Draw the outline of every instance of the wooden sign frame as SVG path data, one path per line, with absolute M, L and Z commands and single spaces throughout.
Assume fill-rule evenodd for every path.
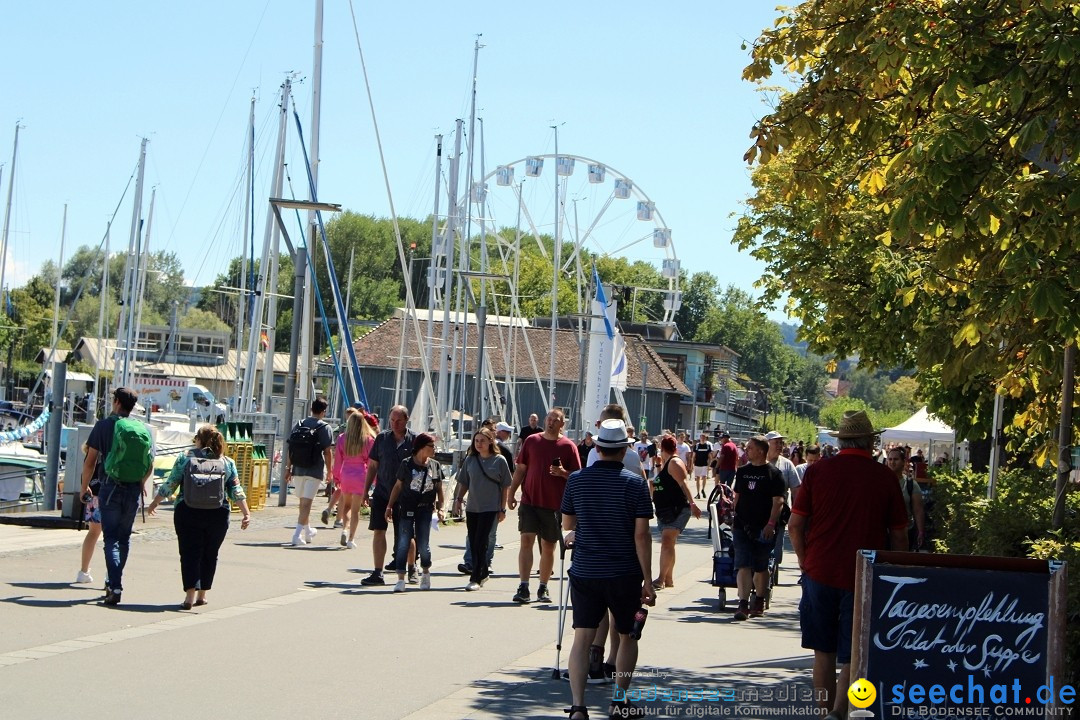
M 1051 676 L 1060 687 L 1063 669 L 1066 614 L 1067 569 L 1065 562 L 1034 559 L 862 550 L 857 557 L 850 679 L 866 678 L 876 684 L 876 678 L 867 678 L 872 633 L 875 629 L 875 619 L 871 611 L 876 567 L 896 566 L 995 571 L 1014 573 L 1030 573 L 1034 576 L 1042 576 L 1048 584 L 1048 605 L 1046 612 L 1047 649 L 1045 681 L 1049 683 Z M 1047 709 L 1064 707 L 1055 693 L 1050 703 L 1045 704 Z M 837 688 L 840 693 L 847 689 Z

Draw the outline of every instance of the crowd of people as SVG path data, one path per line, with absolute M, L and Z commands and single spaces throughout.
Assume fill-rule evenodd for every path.
M 326 402 L 314 400 L 308 417 L 292 428 L 283 458 L 285 474 L 300 502 L 290 546 L 311 545 L 316 534 L 310 520 L 314 500 L 323 489 L 330 501 L 320 516 L 325 527 L 341 528 L 340 545 L 354 550 L 362 509 L 367 508 L 373 568 L 361 585 L 386 586 L 385 572 L 396 575 L 393 592 L 404 592 L 409 584 L 431 589 L 430 531 L 448 512 L 466 521 L 467 541 L 459 571 L 468 577 L 465 591 L 478 591 L 489 579 L 498 530 L 510 510 L 517 510 L 519 584 L 510 601 L 524 605 L 533 602 L 531 580 L 538 565 L 535 602 L 548 604 L 556 552 L 572 546 L 569 574 L 574 636 L 568 663 L 573 719 L 588 717 L 583 688 L 589 682 L 614 682 L 625 692 L 633 676 L 644 608 L 655 603 L 657 592 L 674 587 L 677 538 L 707 509 L 697 504 L 719 486 L 730 488 L 734 506 L 732 530 L 738 595 L 736 622 L 764 615 L 771 562 L 780 563 L 786 526 L 801 571 L 802 601 L 799 607 L 803 646 L 814 651 L 813 679 L 825 712 L 839 718 L 850 658 L 855 549 L 864 548 L 920 549 L 927 539 L 918 456 L 899 446 L 874 453 L 877 434 L 864 413 L 848 412 L 836 434 L 837 448 L 790 442 L 776 430 L 737 443 L 722 429 L 712 441 L 706 431 L 692 444 L 686 433 L 636 431 L 623 407 L 609 404 L 578 444 L 564 434 L 565 417 L 559 408 L 531 417 L 512 447 L 513 426 L 491 419 L 478 428 L 456 469 L 453 498 L 444 498 L 445 468 L 435 457 L 435 436 L 411 431 L 406 407 L 393 406 L 381 431 L 377 417 L 360 408 L 349 408 L 340 434 L 325 421 Z M 122 387 L 113 395 L 113 414 L 95 424 L 85 447 L 82 487 L 89 526 L 77 582 L 91 582 L 90 563 L 98 535 L 104 536 L 106 573 L 104 605 L 119 606 L 134 514 L 150 474 L 153 450 L 129 416 L 137 398 Z M 230 525 L 230 503 L 241 508 L 241 529 L 247 529 L 251 517 L 233 460 L 224 456 L 224 440 L 216 428 L 207 424 L 196 431 L 192 449 L 180 455 L 149 506 L 150 514 L 172 497 L 184 597 L 182 611 L 205 605 L 214 581 L 219 551 Z M 660 544 L 658 570 L 653 574 L 651 522 L 654 517 Z M 608 710 L 623 718 L 635 710 L 620 700 Z

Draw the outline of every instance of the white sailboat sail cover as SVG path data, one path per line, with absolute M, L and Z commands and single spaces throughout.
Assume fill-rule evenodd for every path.
M 428 399 L 431 391 L 431 386 L 429 380 L 425 377 L 418 393 L 415 399 L 409 415 L 410 426 L 414 433 L 426 432 L 434 426 L 431 415 L 431 410 Z

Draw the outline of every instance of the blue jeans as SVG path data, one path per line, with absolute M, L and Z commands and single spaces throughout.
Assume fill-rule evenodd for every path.
M 102 483 L 99 493 L 99 506 L 104 544 L 104 553 L 107 576 L 107 585 L 115 594 L 122 591 L 122 574 L 128 557 L 129 541 L 142 492 L 143 483 L 118 483 L 106 478 Z
M 488 537 L 487 550 L 487 567 L 491 567 L 496 544 L 497 529 L 499 524 L 496 516 L 496 522 L 493 523 Z M 463 560 L 463 564 L 470 567 L 473 567 L 471 540 L 467 537 Z
M 429 541 L 433 508 L 430 507 L 407 511 L 403 510 L 398 506 L 395 511 L 395 538 L 396 544 L 395 557 L 399 559 L 398 572 L 404 572 L 402 564 L 407 557 L 410 541 L 415 539 L 417 556 L 421 568 L 426 569 L 430 568 L 432 563 Z

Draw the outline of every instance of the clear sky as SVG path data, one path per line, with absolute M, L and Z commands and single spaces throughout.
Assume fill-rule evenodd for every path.
M 748 169 L 742 160 L 752 123 L 766 110 L 754 86 L 740 79 L 749 44 L 777 15 L 771 2 L 567 2 L 519 3 L 476 0 L 463 4 L 353 1 L 398 215 L 424 218 L 434 203 L 434 134 L 443 133 L 449 155 L 456 117 L 468 119 L 474 36 L 482 32 L 478 77 L 478 115 L 483 118 L 485 170 L 535 154 L 554 153 L 556 124 L 560 152 L 591 158 L 617 170 L 649 196 L 672 232 L 675 251 L 687 272 L 710 270 L 724 282 L 751 289 L 763 266 L 731 245 L 734 217 L 750 190 Z M 144 215 L 154 186 L 158 190 L 150 246 L 179 254 L 189 284 L 208 284 L 241 249 L 243 155 L 250 97 L 256 102 L 256 246 L 261 245 L 275 136 L 278 90 L 287 72 L 296 71 L 295 102 L 310 143 L 315 0 L 194 0 L 184 3 L 63 1 L 7 3 L 0 56 L 7 75 L 0 111 L 1 204 L 11 178 L 11 147 L 16 121 L 21 122 L 7 274 L 8 285 L 19 285 L 59 252 L 63 206 L 68 203 L 67 249 L 98 243 L 136 165 L 140 136 L 150 138 Z M 325 12 L 319 199 L 382 217 L 390 214 L 347 0 L 327 0 Z M 600 216 L 608 190 L 589 186 L 579 165 L 568 187 L 568 199 L 578 199 L 579 233 L 596 219 L 596 247 L 609 251 L 645 236 L 629 202 Z M 541 233 L 554 190 L 551 170 L 546 166 L 530 202 Z M 296 197 L 307 197 L 302 157 L 290 123 L 288 158 Z M 490 182 L 495 224 L 513 227 L 516 202 Z M 127 247 L 131 217 L 130 193 L 121 206 L 112 233 L 112 249 Z M 645 241 L 622 254 L 659 263 L 664 255 Z M 480 143 L 476 143 L 475 176 L 480 178 Z

